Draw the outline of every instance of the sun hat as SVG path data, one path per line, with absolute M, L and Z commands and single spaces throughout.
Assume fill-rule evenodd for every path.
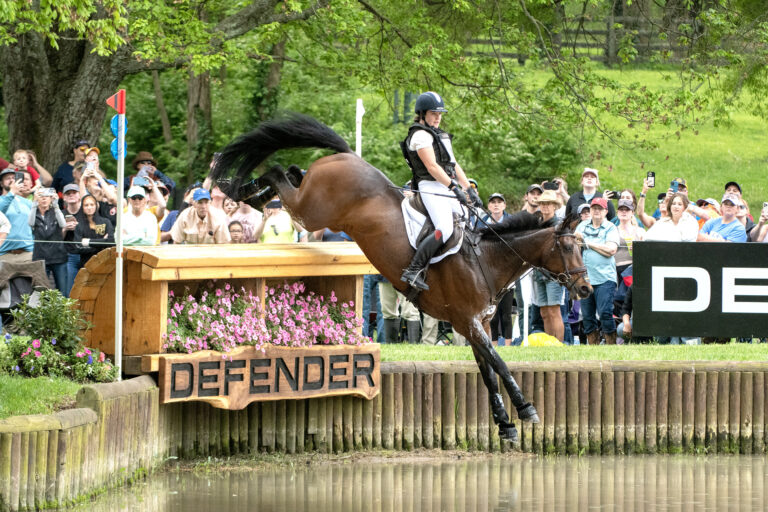
M 561 201 L 558 195 L 554 191 L 550 190 L 545 190 L 538 198 L 538 204 L 547 203 L 554 203 L 560 205 Z

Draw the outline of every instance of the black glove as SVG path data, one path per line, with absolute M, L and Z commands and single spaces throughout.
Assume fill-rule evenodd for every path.
M 478 208 L 482 208 L 483 207 L 483 203 L 479 196 L 476 189 L 474 187 L 470 186 L 468 193 L 470 199 L 473 205 Z
M 454 194 L 460 203 L 465 206 L 467 205 L 467 201 L 466 196 L 463 190 L 455 180 L 451 180 L 449 188 Z

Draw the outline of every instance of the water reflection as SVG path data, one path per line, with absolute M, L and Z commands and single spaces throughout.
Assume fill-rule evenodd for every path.
M 463 460 L 333 464 L 299 469 L 281 469 L 277 471 L 244 471 L 201 474 L 168 472 L 153 475 L 149 481 L 104 495 L 80 509 L 94 512 L 183 510 L 187 512 L 224 510 L 228 511 L 302 511 L 317 512 L 376 511 L 389 512 L 410 511 L 583 510 L 596 509 L 629 511 L 662 510 L 765 510 L 766 462 L 765 457 L 660 457 L 624 458 L 510 458 L 494 457 Z

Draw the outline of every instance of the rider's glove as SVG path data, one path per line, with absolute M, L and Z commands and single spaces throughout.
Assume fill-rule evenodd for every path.
M 478 208 L 482 208 L 483 207 L 483 203 L 478 194 L 476 189 L 474 187 L 470 186 L 468 193 L 470 199 L 473 205 Z
M 462 205 L 467 205 L 467 201 L 466 196 L 463 190 L 460 186 L 455 180 L 451 180 L 451 182 L 449 186 L 449 190 L 451 190 Z

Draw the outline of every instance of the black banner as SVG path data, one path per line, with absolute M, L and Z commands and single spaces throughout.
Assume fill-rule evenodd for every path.
M 637 242 L 633 246 L 633 330 L 635 335 L 648 336 L 768 337 L 768 244 L 754 243 L 693 243 L 671 242 Z

